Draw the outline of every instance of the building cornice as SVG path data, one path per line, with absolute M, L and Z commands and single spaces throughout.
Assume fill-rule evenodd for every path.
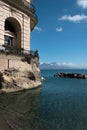
M 15 8 L 29 15 L 33 15 L 31 14 L 36 11 L 35 10 L 34 8 L 31 8 L 31 4 L 27 2 L 27 4 L 23 1 L 25 0 L 0 0 L 7 4 L 14 7 Z
M 33 23 L 34 26 L 33 26 L 31 25 L 31 29 L 32 31 L 34 27 L 37 23 L 38 21 L 37 15 L 35 14 L 35 10 L 36 11 L 34 6 L 30 3 L 25 0 L 0 0 L 3 2 L 19 10 L 20 11 L 21 11 L 29 16 L 30 16 L 31 23 L 33 22 L 34 24 Z

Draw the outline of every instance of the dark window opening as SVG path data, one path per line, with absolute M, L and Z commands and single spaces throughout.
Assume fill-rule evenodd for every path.
M 15 28 L 13 27 L 12 23 L 6 20 L 5 23 L 5 30 L 9 30 L 11 32 L 15 32 Z
M 5 36 L 5 45 L 8 46 L 12 46 L 10 47 L 14 46 L 15 39 L 13 38 L 15 37 Z

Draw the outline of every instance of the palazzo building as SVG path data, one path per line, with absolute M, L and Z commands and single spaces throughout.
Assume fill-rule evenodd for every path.
M 25 50 L 26 51 L 30 50 L 30 33 L 34 28 L 37 23 L 37 17 L 35 13 L 35 8 L 32 4 L 32 1 L 30 0 L 0 0 L 0 49 L 6 49 L 6 47 L 7 47 Z

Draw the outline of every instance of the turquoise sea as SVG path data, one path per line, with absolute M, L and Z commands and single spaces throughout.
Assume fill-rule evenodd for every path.
M 41 72 L 43 77 L 46 79 L 43 83 L 42 87 L 32 90 L 30 90 L 22 92 L 6 94 L 0 95 L 0 113 L 2 113 L 5 120 L 14 130 L 87 130 L 87 79 L 81 79 L 63 78 L 59 78 L 53 77 L 54 74 L 58 72 L 68 72 L 87 73 L 87 70 L 42 70 Z

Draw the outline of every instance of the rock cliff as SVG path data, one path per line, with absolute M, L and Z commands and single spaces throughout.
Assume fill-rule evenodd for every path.
M 10 59 L 10 60 L 12 59 L 13 61 L 11 61 L 11 66 L 12 67 L 10 67 L 7 69 L 1 70 L 0 73 L 0 92 L 10 92 L 22 90 L 35 88 L 39 86 L 41 86 L 41 75 L 39 67 L 39 57 L 37 55 L 31 56 L 23 56 L 19 58 L 18 63 L 18 67 L 16 63 L 16 66 L 13 65 L 13 68 L 12 65 L 13 63 L 14 65 L 14 61 L 15 61 L 13 57 L 11 56 L 13 55 L 9 55 L 7 56 L 3 54 L 3 57 L 5 57 L 5 59 Z M 16 58 L 15 58 L 16 60 L 18 59 Z

